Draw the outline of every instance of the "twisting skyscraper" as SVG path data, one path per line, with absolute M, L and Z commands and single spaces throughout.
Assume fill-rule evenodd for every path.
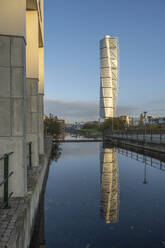
M 115 116 L 116 108 L 117 88 L 118 78 L 118 51 L 117 38 L 113 38 L 107 35 L 103 38 L 105 39 L 100 40 L 100 118 L 102 119 L 106 119 L 110 117 L 114 117 Z

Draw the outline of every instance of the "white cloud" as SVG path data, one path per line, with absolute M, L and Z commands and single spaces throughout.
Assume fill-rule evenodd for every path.
M 63 118 L 64 119 L 68 122 L 83 121 L 87 121 L 98 120 L 99 116 L 99 103 L 95 102 L 71 101 L 60 100 L 54 99 L 45 99 L 45 114 L 47 114 L 51 113 L 58 116 L 59 118 Z M 123 115 L 135 116 L 139 116 L 141 112 L 146 111 L 150 114 L 161 116 L 164 112 L 164 101 L 155 101 L 146 103 L 144 107 L 139 104 L 139 106 L 117 106 L 117 114 L 118 116 Z
M 90 102 L 72 101 L 68 101 L 52 99 L 45 99 L 45 114 L 47 114 L 51 113 L 58 116 L 59 118 L 63 118 L 69 122 L 80 121 L 84 121 L 97 120 L 98 118 L 99 113 L 98 104 L 94 102 Z
M 140 111 L 139 107 L 131 106 L 117 106 L 117 114 L 116 112 L 117 116 L 126 115 L 131 116 L 135 116 L 139 114 L 140 113 L 139 109 Z

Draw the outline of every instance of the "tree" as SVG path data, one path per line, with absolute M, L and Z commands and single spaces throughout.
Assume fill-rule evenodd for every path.
M 50 158 L 52 162 L 53 160 L 57 162 L 57 161 L 60 157 L 62 153 L 62 149 L 60 145 L 60 143 L 57 143 L 53 144 L 52 148 L 51 157 Z
M 57 116 L 52 116 L 54 115 L 50 113 L 48 118 L 46 115 L 44 122 L 44 133 L 47 135 L 51 135 L 56 136 L 60 135 L 61 131 L 61 125 Z
M 82 128 L 85 129 L 98 129 L 99 127 L 99 125 L 97 121 L 92 121 L 94 122 L 87 122 L 83 124 Z
M 140 117 L 139 126 L 142 127 L 144 126 L 144 117 L 142 112 L 140 115 Z
M 112 131 L 117 130 L 121 130 L 126 129 L 127 125 L 126 120 L 124 120 L 119 117 L 117 117 L 111 118 L 113 117 L 106 119 L 102 125 L 101 126 L 101 130 L 108 130 Z

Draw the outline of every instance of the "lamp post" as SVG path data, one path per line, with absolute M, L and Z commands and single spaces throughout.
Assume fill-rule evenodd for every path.
M 148 112 L 146 111 L 142 112 L 145 114 L 143 115 L 145 119 L 145 125 L 146 123 L 146 117 Z
M 146 138 L 146 121 L 147 111 L 144 111 L 144 116 L 143 114 L 145 122 L 145 127 L 144 132 L 145 130 L 145 135 L 144 135 Z
M 147 184 L 148 183 L 146 177 L 146 158 L 145 156 L 145 160 L 144 171 L 144 179 L 143 184 Z M 146 121 L 147 111 L 144 112 L 145 124 L 145 137 L 146 135 Z

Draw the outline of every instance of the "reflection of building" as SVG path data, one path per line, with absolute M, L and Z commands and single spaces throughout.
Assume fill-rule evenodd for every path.
M 100 42 L 100 118 L 103 119 L 115 116 L 116 106 L 117 91 L 118 73 L 118 55 L 117 38 L 109 37 L 111 36 L 106 35 Z
M 113 222 L 117 222 L 118 220 L 119 199 L 119 193 L 118 172 L 118 168 L 116 154 L 115 148 L 104 148 L 100 147 L 100 158 L 101 178 L 101 216 L 105 221 L 107 224 Z

